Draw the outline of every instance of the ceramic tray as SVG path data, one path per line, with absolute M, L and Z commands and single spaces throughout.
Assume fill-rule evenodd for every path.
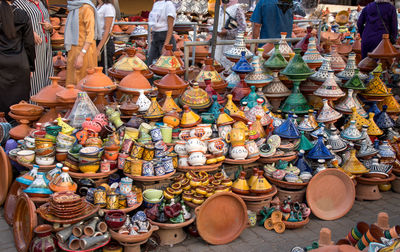
M 277 193 L 277 189 L 275 185 L 272 185 L 272 191 L 266 194 L 256 195 L 247 195 L 235 194 L 237 195 L 243 199 L 243 200 L 248 201 L 255 202 L 259 201 L 263 201 L 272 198 Z
M 198 166 L 178 166 L 177 170 L 182 172 L 195 171 L 195 172 L 202 171 L 214 171 L 218 169 L 223 163 L 224 162 L 220 162 L 215 164 L 210 165 Z
M 73 178 L 77 179 L 86 178 L 97 179 L 102 178 L 106 178 L 110 175 L 115 173 L 119 170 L 118 169 L 114 169 L 108 172 L 100 173 L 87 173 L 75 172 L 69 171 L 68 174 Z
M 289 162 L 296 159 L 297 158 L 297 154 L 292 154 L 294 155 L 286 156 L 282 156 L 274 157 L 276 156 L 261 158 L 258 160 L 263 163 L 274 163 L 280 160 L 284 161 L 288 161 Z
M 240 197 L 233 193 L 229 192 L 222 192 L 213 195 L 209 198 L 200 206 L 195 209 L 197 219 L 196 223 L 198 232 L 203 239 L 207 242 L 214 245 L 226 244 L 236 239 L 248 225 L 247 207 L 244 201 Z
M 173 172 L 166 174 L 162 176 L 134 176 L 130 174 L 124 173 L 124 175 L 131 178 L 136 181 L 149 182 L 155 181 L 159 181 L 170 178 L 172 176 L 176 173 L 176 170 L 173 171 Z
M 348 175 L 341 171 L 336 169 L 328 169 L 321 171 L 314 176 L 309 183 L 306 192 L 306 196 L 308 204 L 313 214 L 323 220 L 334 220 L 342 217 L 350 211 L 355 201 L 355 187 L 353 182 Z
M 73 252 L 85 252 L 94 251 L 101 248 L 105 246 L 110 242 L 111 238 L 111 236 L 109 239 L 104 242 L 100 244 L 96 244 L 91 247 L 91 248 L 84 250 L 73 250 L 69 249 L 68 244 L 62 243 L 58 241 L 57 242 L 58 246 L 64 251 Z
M 21 193 L 21 194 L 18 198 L 13 221 L 13 227 L 14 239 L 16 247 L 18 251 L 28 251 L 33 235 L 33 230 L 38 224 L 35 204 L 33 203 L 25 193 Z
M 390 183 L 390 182 L 395 180 L 396 178 L 397 177 L 393 174 L 389 174 L 391 175 L 389 177 L 384 179 L 382 178 L 369 178 L 361 176 L 356 177 L 356 181 L 360 184 L 367 185 L 377 185 Z
M 110 234 L 113 239 L 119 242 L 132 243 L 137 243 L 149 239 L 153 232 L 158 230 L 160 228 L 156 225 L 152 225 L 151 223 L 151 226 L 148 232 L 143 234 L 135 235 L 131 235 L 119 234 L 119 233 L 114 231 L 111 229 L 109 229 Z
M 36 212 L 44 219 L 49 222 L 53 223 L 68 224 L 73 224 L 78 222 L 89 217 L 97 212 L 100 208 L 99 206 L 96 206 L 87 202 L 87 205 L 79 216 L 75 218 L 71 219 L 69 219 L 59 218 L 49 213 L 49 203 L 44 204 L 38 208 Z
M 283 220 L 282 221 L 285 225 L 286 229 L 295 229 L 300 228 L 304 226 L 309 223 L 309 219 L 308 216 L 305 220 L 298 222 L 291 222 Z
M 131 207 L 122 209 L 118 209 L 118 210 L 123 212 L 128 213 L 136 209 L 141 206 L 142 202 L 142 201 L 137 203 Z M 110 211 L 116 211 L 114 210 L 102 209 L 102 211 L 104 211 L 106 213 Z
M 13 225 L 13 223 L 18 196 L 19 196 L 21 192 L 20 188 L 20 184 L 16 181 L 14 181 L 8 193 L 4 206 L 4 217 L 7 223 L 11 226 Z
M 192 218 L 182 223 L 175 224 L 171 223 L 163 223 L 155 222 L 151 220 L 148 221 L 153 225 L 155 225 L 159 227 L 160 229 L 169 230 L 177 229 L 185 227 L 189 225 L 195 221 L 195 216 L 192 217 Z
M 302 189 L 308 185 L 308 182 L 304 183 L 293 183 L 281 180 L 279 180 L 269 176 L 266 176 L 268 180 L 268 181 L 277 186 L 286 189 Z
M 223 162 L 227 164 L 248 164 L 252 163 L 256 161 L 261 157 L 259 156 L 257 156 L 255 157 L 243 160 L 238 160 L 226 158 Z
M 0 145 L 0 206 L 3 204 L 6 199 L 8 190 L 11 185 L 12 181 L 12 169 L 10 161 L 7 155 L 4 151 L 4 150 Z

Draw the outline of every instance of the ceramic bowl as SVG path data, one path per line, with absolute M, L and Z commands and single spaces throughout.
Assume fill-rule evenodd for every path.
M 9 151 L 8 155 L 15 158 L 17 157 L 17 153 L 21 150 L 20 148 L 16 148 L 14 149 Z
M 97 147 L 91 146 L 93 147 L 85 147 L 80 150 L 79 153 L 82 156 L 97 156 L 102 150 L 102 149 Z
M 35 140 L 35 148 L 38 149 L 52 148 L 54 145 L 54 143 L 52 142 L 41 142 L 37 140 Z
M 298 176 L 294 174 L 290 173 L 288 173 L 285 175 L 285 179 L 287 182 L 294 183 L 298 180 Z
M 110 160 L 116 160 L 118 157 L 119 151 L 117 150 L 115 151 L 105 151 L 104 154 L 105 159 Z
M 68 145 L 74 144 L 76 140 L 77 139 L 73 136 L 68 135 L 61 132 L 57 135 L 57 144 L 59 143 L 63 144 Z
M 66 160 L 67 156 L 68 155 L 66 151 L 62 152 L 58 151 L 56 152 L 56 156 L 55 156 L 58 162 L 61 162 Z
M 312 176 L 312 174 L 308 172 L 302 172 L 299 177 L 300 177 L 301 180 L 306 183 L 307 182 L 311 180 Z
M 127 217 L 125 212 L 118 210 L 113 210 L 111 211 L 107 211 L 107 213 L 105 215 L 105 221 L 108 226 L 109 227 L 114 230 L 118 230 L 119 229 L 123 226 L 125 222 Z
M 35 152 L 32 150 L 21 150 L 17 152 L 17 161 L 21 163 L 32 163 L 34 161 L 35 157 Z
M 43 156 L 51 154 L 55 150 L 54 147 L 49 147 L 47 148 L 36 148 L 35 150 L 35 154 L 39 156 Z
M 49 156 L 51 157 L 43 156 L 36 156 L 35 159 L 36 164 L 44 166 L 46 166 L 54 164 L 55 158 L 55 156 Z
M 100 166 L 100 162 L 98 161 L 96 162 L 88 163 L 84 164 L 80 163 L 79 166 L 79 170 L 84 173 L 95 173 L 99 170 Z
M 163 199 L 164 198 L 163 191 L 161 190 L 152 189 L 148 189 L 143 192 L 143 203 L 146 208 L 151 208 L 155 205 L 160 203 Z

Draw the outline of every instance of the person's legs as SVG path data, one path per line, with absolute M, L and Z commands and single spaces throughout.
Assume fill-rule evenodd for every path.
M 152 64 L 154 60 L 159 58 L 161 54 L 163 43 L 163 41 L 160 32 L 153 32 L 152 34 L 152 38 L 148 56 L 147 60 L 147 64 L 150 65 Z M 165 38 L 164 39 L 165 41 Z

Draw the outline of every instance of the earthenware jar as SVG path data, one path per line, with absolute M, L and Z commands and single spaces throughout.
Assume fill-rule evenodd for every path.
M 250 135 L 248 141 L 246 141 L 245 146 L 248 152 L 248 157 L 251 158 L 255 157 L 260 155 L 260 151 L 258 146 L 254 139 L 255 138 L 254 135 Z
M 233 159 L 238 160 L 242 160 L 246 159 L 248 155 L 248 151 L 244 145 L 238 145 L 233 147 L 232 147 L 230 151 L 230 155 Z
M 36 236 L 32 241 L 30 246 L 30 250 L 28 251 L 37 252 L 56 252 L 57 250 L 56 242 L 57 242 L 56 238 L 52 235 L 52 230 L 53 230 L 52 226 L 47 224 L 43 224 L 38 226 L 33 230 Z
M 125 177 L 123 178 L 122 178 L 119 184 L 120 192 L 121 194 L 126 195 L 130 192 L 132 191 L 132 186 L 133 180 L 131 178 Z
M 225 139 L 226 139 L 228 134 L 231 132 L 232 128 L 232 126 L 230 125 L 223 125 L 218 127 L 218 133 L 220 138 Z
M 222 142 L 222 138 L 213 138 L 215 139 L 210 139 L 208 142 L 208 149 L 211 153 L 215 155 L 219 155 L 223 153 L 224 146 L 225 144 L 223 140 Z
M 207 159 L 202 151 L 194 151 L 196 152 L 192 152 L 188 158 L 188 163 L 192 166 L 201 166 L 205 164 Z

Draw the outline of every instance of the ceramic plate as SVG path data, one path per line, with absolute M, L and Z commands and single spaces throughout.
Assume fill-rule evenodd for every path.
M 10 161 L 7 155 L 4 151 L 4 150 L 0 145 L 0 206 L 3 204 L 6 199 L 7 195 L 8 189 L 12 182 L 12 170 Z
M 323 220 L 334 220 L 342 217 L 350 211 L 354 203 L 355 197 L 355 188 L 354 184 L 348 175 L 341 171 L 336 169 L 326 169 L 316 174 L 309 183 L 306 192 L 306 196 L 308 204 L 314 215 Z
M 11 226 L 13 225 L 13 223 L 15 212 L 17 202 L 19 194 L 21 193 L 20 186 L 20 184 L 16 181 L 14 181 L 8 193 L 7 198 L 4 205 L 4 217 L 7 223 Z
M 35 204 L 33 203 L 25 193 L 21 193 L 17 201 L 13 223 L 13 227 L 14 239 L 16 247 L 18 251 L 29 251 L 29 246 L 33 236 L 33 230 L 37 225 L 37 217 Z
M 214 195 L 209 198 L 200 206 L 195 209 L 197 219 L 196 223 L 198 231 L 201 237 L 207 242 L 214 245 L 226 244 L 236 239 L 247 226 L 248 221 L 247 208 L 244 201 L 238 196 L 230 192 L 222 192 Z

